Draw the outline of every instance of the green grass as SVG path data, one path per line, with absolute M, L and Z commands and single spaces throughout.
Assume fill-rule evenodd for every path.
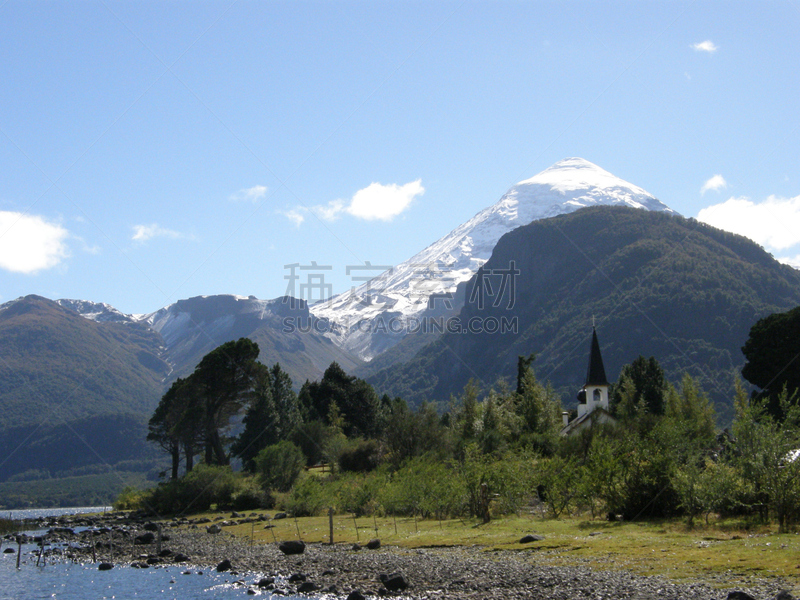
M 526 517 L 508 517 L 494 520 L 485 525 L 465 520 L 426 520 L 361 517 L 354 522 L 352 515 L 335 515 L 334 520 L 334 538 L 336 543 L 352 544 L 378 537 L 385 544 L 408 548 L 425 548 L 463 546 L 478 546 L 487 552 L 502 550 L 519 550 L 536 554 L 537 563 L 580 565 L 601 569 L 625 569 L 641 575 L 662 575 L 678 581 L 703 580 L 723 587 L 746 582 L 748 577 L 784 577 L 789 585 L 800 587 L 800 536 L 793 534 L 777 534 L 772 527 L 749 527 L 747 523 L 732 521 L 690 528 L 682 521 L 665 521 L 614 523 L 598 520 L 564 519 L 555 520 Z M 225 527 L 225 531 L 246 539 L 253 537 L 255 544 L 299 538 L 312 543 L 329 542 L 329 524 L 326 516 L 271 521 L 274 529 L 265 529 L 263 522 Z M 528 532 L 545 535 L 544 541 L 521 545 L 518 540 Z M 219 513 L 202 515 L 215 518 Z

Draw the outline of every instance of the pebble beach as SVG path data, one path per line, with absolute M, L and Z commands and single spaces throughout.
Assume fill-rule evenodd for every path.
M 379 597 L 509 600 L 536 598 L 558 600 L 581 598 L 597 600 L 614 598 L 676 600 L 690 599 L 723 600 L 727 598 L 765 600 L 793 598 L 785 581 L 778 579 L 750 578 L 746 586 L 729 586 L 721 578 L 705 581 L 672 581 L 660 576 L 643 576 L 619 569 L 598 569 L 577 565 L 559 565 L 528 549 L 494 551 L 479 546 L 412 549 L 385 545 L 372 549 L 345 544 L 306 544 L 301 554 L 285 555 L 276 543 L 254 544 L 225 532 L 211 533 L 205 523 L 195 523 L 190 519 L 161 525 L 162 542 L 159 553 L 154 525 L 145 519 L 110 514 L 102 517 L 56 517 L 39 523 L 46 531 L 52 560 L 93 560 L 117 567 L 154 568 L 174 564 L 185 567 L 187 575 L 224 568 L 250 595 L 306 595 L 310 597 L 342 598 Z M 14 547 L 14 538 L 7 536 L 3 543 L 4 548 Z M 390 585 L 389 577 L 401 582 L 399 586 Z

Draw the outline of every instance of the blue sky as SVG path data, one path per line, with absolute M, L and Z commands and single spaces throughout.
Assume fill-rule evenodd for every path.
M 0 2 L 0 302 L 28 294 L 108 302 L 124 312 L 147 313 L 187 296 L 226 293 L 272 298 L 286 292 L 287 263 L 326 265 L 335 293 L 354 284 L 345 267 L 359 264 L 394 265 L 406 259 L 498 199 L 512 185 L 569 156 L 580 156 L 649 191 L 675 210 L 748 235 L 784 259 L 800 256 L 800 90 L 800 2 L 279 2 Z

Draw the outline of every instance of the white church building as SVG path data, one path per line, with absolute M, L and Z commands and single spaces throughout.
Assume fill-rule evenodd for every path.
M 562 436 L 570 435 L 596 423 L 612 423 L 616 421 L 609 412 L 609 383 L 606 376 L 596 330 L 593 326 L 592 338 L 590 350 L 589 361 L 585 383 L 578 393 L 577 417 L 570 422 L 567 411 L 562 413 L 563 425 L 561 432 Z

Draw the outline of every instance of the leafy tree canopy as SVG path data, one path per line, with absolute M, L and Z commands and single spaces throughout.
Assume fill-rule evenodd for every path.
M 667 391 L 667 382 L 664 371 L 654 357 L 647 358 L 640 356 L 632 362 L 622 367 L 618 381 L 610 391 L 610 405 L 612 413 L 622 416 L 631 416 L 636 412 L 645 412 L 655 415 L 662 415 L 665 411 L 665 395 Z
M 785 416 L 779 401 L 781 393 L 785 388 L 791 398 L 796 395 L 800 385 L 800 306 L 786 312 L 773 314 L 759 320 L 751 327 L 748 339 L 742 349 L 747 361 L 742 370 L 742 375 L 746 380 L 760 388 L 760 392 L 756 396 L 765 406 L 768 412 L 776 419 L 783 420 Z
M 373 388 L 363 380 L 347 374 L 335 361 L 326 370 L 321 381 L 304 384 L 299 396 L 306 421 L 318 420 L 330 424 L 331 414 L 342 417 L 344 434 L 368 436 L 374 435 L 379 424 L 380 401 Z

